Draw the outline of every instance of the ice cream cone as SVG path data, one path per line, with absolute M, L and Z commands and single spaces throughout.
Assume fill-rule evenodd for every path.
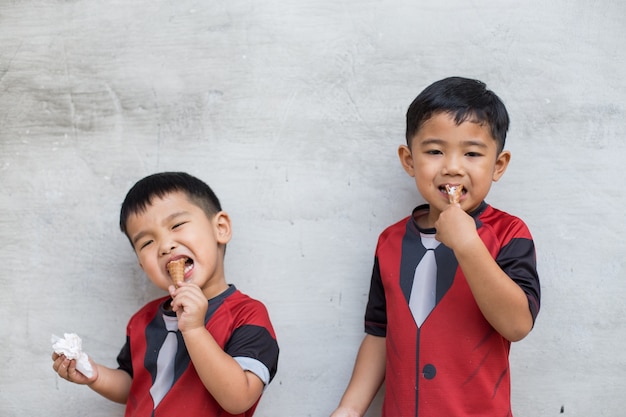
M 177 259 L 179 260 L 172 261 L 167 264 L 167 268 L 174 283 L 177 288 L 180 283 L 184 281 L 184 270 L 186 259 L 184 258 Z
M 446 190 L 448 194 L 450 204 L 458 204 L 462 195 L 463 185 L 453 186 L 446 185 Z

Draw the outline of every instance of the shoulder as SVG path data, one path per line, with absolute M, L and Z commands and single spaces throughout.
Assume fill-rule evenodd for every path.
M 262 324 L 269 323 L 269 314 L 265 305 L 260 301 L 253 298 L 237 289 L 224 300 L 223 306 L 233 317 L 239 324 L 248 323 L 255 323 Z
M 260 308 L 265 309 L 264 304 L 260 301 L 244 293 L 238 289 L 234 289 L 236 290 L 225 299 L 225 303 L 229 303 L 232 307 L 245 308 Z
M 482 213 L 478 216 L 479 228 L 490 230 L 494 235 L 499 237 L 502 240 L 509 240 L 515 238 L 521 238 L 532 239 L 532 237 L 529 229 L 523 220 L 516 216 L 488 205 Z
M 379 243 L 395 236 L 399 235 L 403 235 L 406 231 L 407 223 L 411 220 L 411 216 L 408 216 L 392 224 L 387 227 L 380 233 L 379 238 Z

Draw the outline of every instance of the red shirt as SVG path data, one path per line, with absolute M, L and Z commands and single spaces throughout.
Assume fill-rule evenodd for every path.
M 132 377 L 132 383 L 126 407 L 125 417 L 144 416 L 166 417 L 175 416 L 232 416 L 221 408 L 217 402 L 205 388 L 189 358 L 182 336 L 178 331 L 178 348 L 175 359 L 175 377 L 173 385 L 155 409 L 150 390 L 156 370 L 156 361 L 159 349 L 167 333 L 163 323 L 164 305 L 170 297 L 164 297 L 147 304 L 132 317 L 127 326 L 127 342 L 118 357 L 119 368 L 126 370 Z M 245 295 L 231 286 L 228 290 L 209 301 L 209 308 L 205 320 L 207 329 L 222 348 L 234 358 L 243 357 L 258 361 L 264 365 L 271 381 L 276 372 L 279 351 L 274 332 L 266 309 L 262 303 Z M 252 417 L 257 403 L 246 412 L 237 416 Z
M 511 416 L 510 397 L 510 378 L 508 356 L 511 343 L 500 335 L 484 318 L 476 303 L 465 278 L 452 251 L 441 244 L 435 251 L 437 263 L 436 305 L 419 329 L 410 311 L 408 302 L 416 266 L 426 250 L 421 243 L 420 233 L 435 233 L 434 229 L 420 231 L 414 219 L 428 210 L 428 205 L 416 208 L 413 215 L 387 228 L 379 237 L 366 317 L 366 333 L 386 337 L 386 390 L 382 415 L 388 417 Z M 525 292 L 529 300 L 529 307 L 534 321 L 539 309 L 540 289 L 536 266 L 534 246 L 530 233 L 522 221 L 483 203 L 473 215 L 480 237 L 498 264 Z

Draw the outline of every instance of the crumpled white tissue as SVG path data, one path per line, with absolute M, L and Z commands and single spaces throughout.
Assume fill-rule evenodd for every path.
M 52 347 L 55 353 L 65 355 L 69 360 L 76 359 L 76 369 L 84 375 L 89 378 L 93 375 L 93 369 L 88 359 L 88 355 L 82 352 L 82 340 L 76 333 L 64 333 L 64 338 L 61 338 L 53 334 L 51 338 Z

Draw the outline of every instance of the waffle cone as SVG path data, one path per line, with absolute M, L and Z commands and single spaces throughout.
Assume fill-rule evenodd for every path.
M 167 265 L 167 268 L 169 272 L 173 282 L 178 287 L 180 283 L 184 281 L 184 268 L 186 260 L 185 257 L 177 260 L 169 262 Z
M 460 202 L 461 194 L 462 196 L 463 185 L 453 186 L 446 185 L 446 190 L 448 194 L 450 204 L 457 204 Z

